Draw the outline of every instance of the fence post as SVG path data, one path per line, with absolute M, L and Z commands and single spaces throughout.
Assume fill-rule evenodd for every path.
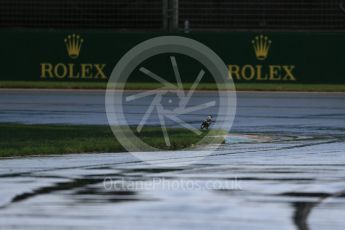
M 169 29 L 169 5 L 168 0 L 162 0 L 162 26 L 164 31 L 168 31 Z
M 171 12 L 170 23 L 170 31 L 178 31 L 179 27 L 179 0 L 170 0 L 170 8 Z
M 162 16 L 163 16 L 162 20 L 163 20 L 162 24 L 163 30 L 171 32 L 178 31 L 179 27 L 179 0 L 162 0 Z

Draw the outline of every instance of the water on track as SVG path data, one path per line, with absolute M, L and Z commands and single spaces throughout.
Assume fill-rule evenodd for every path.
M 345 209 L 345 165 L 344 119 L 345 110 L 345 94 L 259 93 L 239 93 L 238 111 L 233 130 L 226 143 L 220 149 L 210 156 L 190 165 L 182 167 L 159 167 L 147 165 L 128 153 L 117 154 L 113 153 L 21 158 L 15 159 L 4 159 L 0 161 L 0 229 L 126 229 L 230 229 L 343 229 Z M 102 124 L 105 118 L 102 93 L 67 93 L 62 92 L 48 93 L 45 99 L 41 100 L 43 93 L 35 92 L 13 94 L 6 92 L 0 92 L 1 122 L 46 123 L 89 123 Z M 199 154 L 186 152 L 166 154 L 157 152 L 159 162 L 182 163 L 194 162 Z M 136 123 L 140 116 L 132 110 L 131 120 Z M 190 118 L 196 123 L 206 113 Z

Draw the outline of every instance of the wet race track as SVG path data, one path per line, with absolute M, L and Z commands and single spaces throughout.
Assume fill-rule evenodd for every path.
M 6 159 L 0 160 L 0 229 L 172 229 L 343 229 L 345 212 L 345 121 L 345 94 L 307 93 L 243 93 L 238 93 L 237 111 L 232 132 L 223 146 L 211 155 L 198 161 L 200 152 L 170 153 L 158 152 L 157 164 L 180 163 L 188 165 L 180 167 L 160 167 L 146 164 L 128 153 L 113 153 Z M 104 105 L 104 92 L 86 91 L 77 92 L 67 91 L 12 91 L 1 90 L 0 95 L 0 122 L 40 123 L 95 124 L 107 124 Z M 128 122 L 136 125 L 143 115 L 145 102 L 125 106 Z M 211 111 L 203 111 L 184 117 L 189 123 L 198 126 L 200 122 Z M 198 93 L 198 103 L 213 97 L 214 93 Z M 153 116 L 149 123 L 156 124 L 157 120 Z

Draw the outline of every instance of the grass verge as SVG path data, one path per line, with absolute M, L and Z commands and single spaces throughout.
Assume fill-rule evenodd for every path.
M 291 84 L 269 83 L 236 83 L 236 91 L 284 91 L 307 92 L 345 92 L 345 84 Z M 37 82 L 31 81 L 0 81 L 0 88 L 9 88 L 32 89 L 96 89 L 103 90 L 107 88 L 107 83 L 103 82 L 47 82 L 41 81 Z M 137 83 L 127 83 L 125 88 L 129 90 L 145 90 L 156 89 L 162 87 L 162 85 L 158 83 Z M 217 90 L 217 85 L 210 83 L 200 83 L 197 88 L 197 90 L 204 90 L 206 91 Z M 184 83 L 183 85 L 186 90 L 190 89 L 193 83 Z M 115 89 L 119 88 L 119 85 L 115 85 L 111 87 Z
M 7 157 L 56 154 L 81 153 L 119 152 L 124 152 L 126 151 L 116 139 L 109 126 L 65 125 L 33 125 L 11 124 L 0 124 L 0 157 Z M 168 128 L 169 135 L 171 142 L 171 147 L 166 146 L 160 127 L 146 127 L 138 135 L 143 141 L 152 146 L 160 149 L 175 150 L 191 147 L 208 134 L 217 135 L 225 134 L 218 130 L 205 131 L 199 136 L 187 130 L 179 128 Z

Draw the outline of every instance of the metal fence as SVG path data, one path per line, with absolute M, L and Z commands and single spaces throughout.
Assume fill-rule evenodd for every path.
M 153 30 L 162 28 L 162 0 L 0 0 L 0 27 L 39 28 L 79 28 L 102 29 L 114 29 L 119 30 L 123 29 L 134 30 Z
M 75 28 L 121 30 L 177 30 L 175 29 L 206 30 L 345 30 L 345 0 L 0 0 L 0 28 L 7 28 Z
M 281 30 L 345 30 L 345 9 L 343 4 L 345 1 L 341 0 L 209 0 L 205 1 L 191 0 L 180 0 L 180 26 L 182 27 L 188 19 L 191 28 L 198 29 L 228 30 L 241 29 L 248 30 L 252 29 Z

